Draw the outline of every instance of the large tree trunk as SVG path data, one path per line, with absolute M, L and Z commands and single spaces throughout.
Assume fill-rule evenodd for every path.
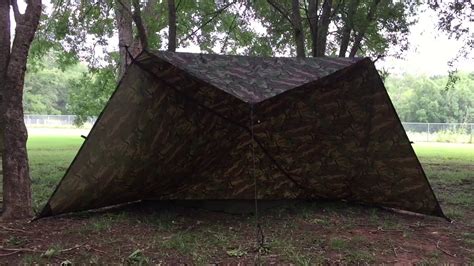
M 0 1 L 0 76 L 0 84 L 3 85 L 5 78 L 6 71 L 8 64 L 10 52 L 10 6 L 9 1 Z M 0 86 L 0 101 L 1 97 L 4 87 Z
M 175 1 L 173 0 L 168 0 L 168 18 L 169 23 L 168 24 L 169 28 L 168 39 L 168 51 L 175 52 L 176 50 L 176 44 L 177 40 L 176 34 L 177 36 L 176 14 L 176 10 Z
M 374 20 L 378 4 L 379 4 L 381 0 L 374 0 L 367 14 L 366 21 L 363 28 L 361 28 L 354 38 L 354 41 L 349 57 L 355 57 L 356 54 L 360 47 L 361 42 L 365 34 L 367 29 L 369 26 Z
M 131 4 L 130 0 L 117 0 L 115 4 L 116 6 L 115 10 L 116 16 L 116 21 L 118 30 L 119 44 L 119 54 L 120 58 L 119 61 L 118 80 L 120 80 L 125 72 L 128 66 L 131 62 L 131 58 L 129 57 L 126 49 L 132 49 L 133 41 L 133 20 L 131 14 Z
M 300 10 L 300 5 L 299 0 L 292 0 L 292 19 L 294 31 L 294 35 L 296 46 L 297 57 L 305 57 L 305 38 L 303 29 L 302 24 L 302 22 Z
M 348 7 L 347 14 L 343 20 L 344 20 L 344 25 L 342 30 L 340 46 L 339 53 L 339 57 L 345 57 L 349 45 L 351 33 L 354 27 L 354 23 L 353 22 L 354 16 L 357 10 L 357 6 L 359 5 L 359 0 L 351 0 Z
M 328 30 L 331 19 L 332 0 L 324 0 L 322 8 L 322 12 L 321 17 L 319 21 L 318 32 L 317 31 L 318 36 L 316 41 L 317 43 L 317 47 L 316 56 L 324 56 L 326 51 Z
M 9 1 L 0 1 L 0 110 L 4 110 L 2 108 L 3 96 L 5 88 L 6 72 L 7 67 L 10 53 L 10 12 Z M 3 155 L 4 140 L 3 142 L 4 135 L 3 137 L 4 120 L 2 115 L 0 115 L 0 177 L 3 181 L 2 161 Z
M 25 72 L 29 49 L 39 23 L 42 7 L 41 0 L 29 0 L 28 4 L 24 15 L 20 14 L 18 9 L 14 8 L 16 24 L 15 35 L 5 75 L 2 111 L 4 122 L 4 148 L 3 169 L 4 176 L 3 181 L 3 201 L 4 207 L 2 218 L 7 219 L 24 218 L 32 216 L 31 186 L 31 182 L 29 174 L 27 150 L 26 148 L 27 136 L 27 131 L 24 123 L 23 110 L 23 89 Z M 16 8 L 16 1 L 12 1 L 12 6 Z
M 309 0 L 308 3 L 308 14 L 309 18 L 308 18 L 310 29 L 311 35 L 312 55 L 314 57 L 316 57 L 318 48 L 317 49 L 318 25 L 318 16 L 317 12 L 318 6 L 319 5 L 318 0 Z

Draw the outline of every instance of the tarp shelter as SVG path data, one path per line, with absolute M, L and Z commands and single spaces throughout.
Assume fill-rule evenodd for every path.
M 91 209 L 140 200 L 246 200 L 255 198 L 255 179 L 258 199 L 328 199 L 352 201 L 370 205 L 385 206 L 430 215 L 443 216 L 442 211 L 401 124 L 377 71 L 370 59 L 328 58 L 275 58 L 144 51 L 134 59 L 82 147 L 40 215 L 45 216 Z

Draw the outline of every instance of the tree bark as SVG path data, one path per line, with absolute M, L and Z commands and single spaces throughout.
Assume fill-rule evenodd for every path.
M 131 13 L 131 4 L 130 0 L 116 0 L 116 6 L 115 10 L 119 41 L 119 61 L 118 80 L 120 80 L 125 72 L 127 68 L 127 66 L 131 63 L 131 59 L 128 55 L 126 47 L 132 48 L 133 42 L 133 21 Z
M 309 0 L 308 3 L 308 14 L 309 18 L 308 18 L 310 29 L 311 34 L 312 56 L 316 57 L 318 53 L 317 54 L 318 47 L 317 49 L 318 42 L 317 44 L 318 32 L 318 17 L 317 13 L 318 5 L 319 5 L 318 0 Z
M 6 75 L 6 71 L 8 64 L 10 52 L 10 5 L 8 1 L 0 1 L 0 110 L 3 110 L 2 104 L 5 86 Z M 4 141 L 3 142 L 4 135 L 3 137 L 4 120 L 2 115 L 0 115 L 0 167 L 3 168 L 1 164 L 2 164 Z M 0 170 L 0 177 L 3 181 L 3 170 Z
M 360 44 L 365 34 L 368 27 L 374 20 L 378 4 L 379 4 L 381 0 L 374 0 L 367 14 L 366 21 L 363 28 L 361 28 L 359 32 L 355 35 L 354 41 L 349 57 L 355 57 L 356 54 L 360 47 Z
M 176 10 L 175 1 L 173 0 L 168 0 L 168 18 L 169 23 L 168 24 L 169 28 L 168 39 L 168 51 L 175 52 L 176 50 L 177 36 L 176 38 L 177 33 L 176 16 Z
M 328 30 L 331 19 L 332 0 L 324 0 L 322 8 L 322 12 L 321 17 L 319 20 L 319 24 L 317 34 L 318 34 L 316 42 L 317 42 L 316 48 L 316 56 L 324 56 L 326 51 Z
M 24 14 L 19 14 L 18 10 L 14 10 L 16 24 L 14 41 L 11 50 L 5 75 L 2 111 L 4 122 L 4 156 L 2 161 L 4 178 L 3 179 L 3 201 L 4 207 L 2 218 L 8 219 L 32 217 L 31 182 L 29 174 L 28 159 L 26 146 L 27 138 L 27 131 L 24 123 L 23 110 L 23 95 L 24 79 L 29 49 L 35 35 L 39 22 L 41 14 L 42 6 L 41 0 L 29 0 Z M 12 0 L 12 5 L 15 9 L 16 0 Z
M 341 40 L 339 52 L 339 57 L 345 57 L 349 45 L 351 33 L 354 27 L 353 23 L 353 19 L 357 9 L 360 0 L 351 0 L 349 4 L 347 14 L 344 20 L 345 20 L 344 27 L 343 25 Z
M 292 18 L 295 42 L 296 46 L 297 57 L 305 57 L 305 38 L 303 29 L 302 24 L 302 22 L 300 10 L 300 5 L 299 0 L 292 0 Z

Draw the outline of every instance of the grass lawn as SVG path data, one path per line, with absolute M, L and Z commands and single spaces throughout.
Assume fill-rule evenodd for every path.
M 474 144 L 467 144 L 445 143 L 433 143 L 435 142 L 427 143 L 420 142 L 413 145 L 416 153 L 420 159 L 421 163 L 432 163 L 449 164 L 453 164 L 474 165 Z
M 301 265 L 320 263 L 427 263 L 436 264 L 444 262 L 465 263 L 474 260 L 474 145 L 427 143 L 416 143 L 414 147 L 447 216 L 455 220 L 452 224 L 438 218 L 412 216 L 394 213 L 376 208 L 370 208 L 341 203 L 312 203 L 288 206 L 263 212 L 260 217 L 266 243 L 263 248 L 255 249 L 255 225 L 253 215 L 232 215 L 201 210 L 180 208 L 152 210 L 146 208 L 112 211 L 100 214 L 85 214 L 44 219 L 31 223 L 0 224 L 0 257 L 0 262 L 31 263 L 60 263 L 66 260 L 77 263 L 160 263 L 234 263 L 238 261 L 251 264 L 256 262 L 269 263 L 293 263 Z M 28 141 L 35 210 L 39 210 L 48 198 L 75 155 L 83 140 L 77 136 L 56 136 L 32 135 Z M 3 256 L 11 251 L 12 255 Z
M 474 216 L 472 216 L 474 209 L 474 144 L 427 143 L 418 143 L 414 145 L 415 150 L 432 185 L 440 201 L 446 215 L 453 219 L 462 219 L 466 215 L 470 218 L 465 220 L 467 224 L 474 225 Z M 466 208 L 470 210 L 466 213 Z
M 64 174 L 67 168 L 72 161 L 84 139 L 79 136 L 66 136 L 62 135 L 56 136 L 32 135 L 29 139 L 27 145 L 29 154 L 30 166 L 30 171 L 32 180 L 33 202 L 35 211 L 40 211 L 40 209 L 45 203 Z

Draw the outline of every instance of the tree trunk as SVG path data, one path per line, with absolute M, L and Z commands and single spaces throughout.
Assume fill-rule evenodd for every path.
M 318 32 L 317 31 L 318 36 L 316 41 L 317 43 L 316 56 L 324 56 L 326 51 L 328 30 L 331 19 L 332 0 L 324 0 L 322 8 L 322 12 L 321 17 L 319 21 Z
M 294 31 L 294 36 L 296 45 L 297 57 L 305 57 L 305 38 L 303 29 L 302 24 L 300 9 L 300 5 L 299 0 L 292 0 L 292 19 Z
M 24 15 L 19 14 L 18 10 L 14 10 L 16 23 L 15 35 L 5 75 L 5 82 L 2 108 L 2 112 L 4 121 L 4 157 L 2 162 L 4 175 L 3 182 L 3 201 L 4 207 L 2 218 L 9 219 L 32 217 L 31 182 L 29 174 L 28 159 L 26 146 L 27 138 L 27 131 L 24 123 L 23 110 L 23 89 L 25 72 L 29 49 L 39 23 L 42 7 L 41 0 L 29 0 Z M 12 6 L 16 5 L 16 1 L 12 1 Z
M 315 57 L 317 56 L 317 50 L 318 24 L 318 16 L 317 12 L 318 6 L 319 5 L 318 0 L 309 0 L 308 3 L 308 14 L 309 18 L 308 18 L 310 29 L 311 34 L 312 56 Z
M 8 64 L 10 52 L 10 7 L 9 1 L 0 1 L 0 110 L 3 110 L 2 104 L 5 86 L 6 75 L 6 71 Z M 2 163 L 4 142 L 3 139 L 4 120 L 2 115 L 0 115 L 0 177 L 3 181 L 3 176 Z
M 4 83 L 6 71 L 8 64 L 10 52 L 10 10 L 9 1 L 0 1 L 0 84 Z M 0 101 L 4 87 L 0 85 Z
M 118 30 L 119 44 L 119 57 L 120 55 L 119 63 L 118 80 L 120 80 L 125 72 L 127 68 L 127 66 L 131 63 L 131 59 L 128 55 L 126 47 L 132 48 L 133 42 L 133 20 L 131 14 L 131 4 L 130 0 L 117 0 L 115 4 L 116 4 L 115 12 L 116 16 L 116 21 Z
M 339 53 L 339 57 L 345 57 L 349 45 L 351 32 L 354 28 L 353 23 L 353 19 L 357 9 L 357 7 L 359 4 L 359 0 L 351 0 L 349 4 L 347 14 L 344 20 L 345 20 L 344 27 L 343 25 L 341 40 Z
M 356 35 L 354 41 L 349 57 L 355 57 L 356 54 L 360 47 L 360 44 L 364 36 L 369 25 L 373 22 L 377 8 L 377 7 L 381 0 L 374 0 L 369 10 L 366 18 L 366 22 L 364 25 Z
M 169 25 L 168 23 L 169 28 L 168 41 L 168 51 L 175 52 L 176 50 L 176 44 L 177 40 L 176 33 L 177 29 L 176 20 L 176 10 L 175 1 L 173 0 L 168 0 L 168 17 Z

